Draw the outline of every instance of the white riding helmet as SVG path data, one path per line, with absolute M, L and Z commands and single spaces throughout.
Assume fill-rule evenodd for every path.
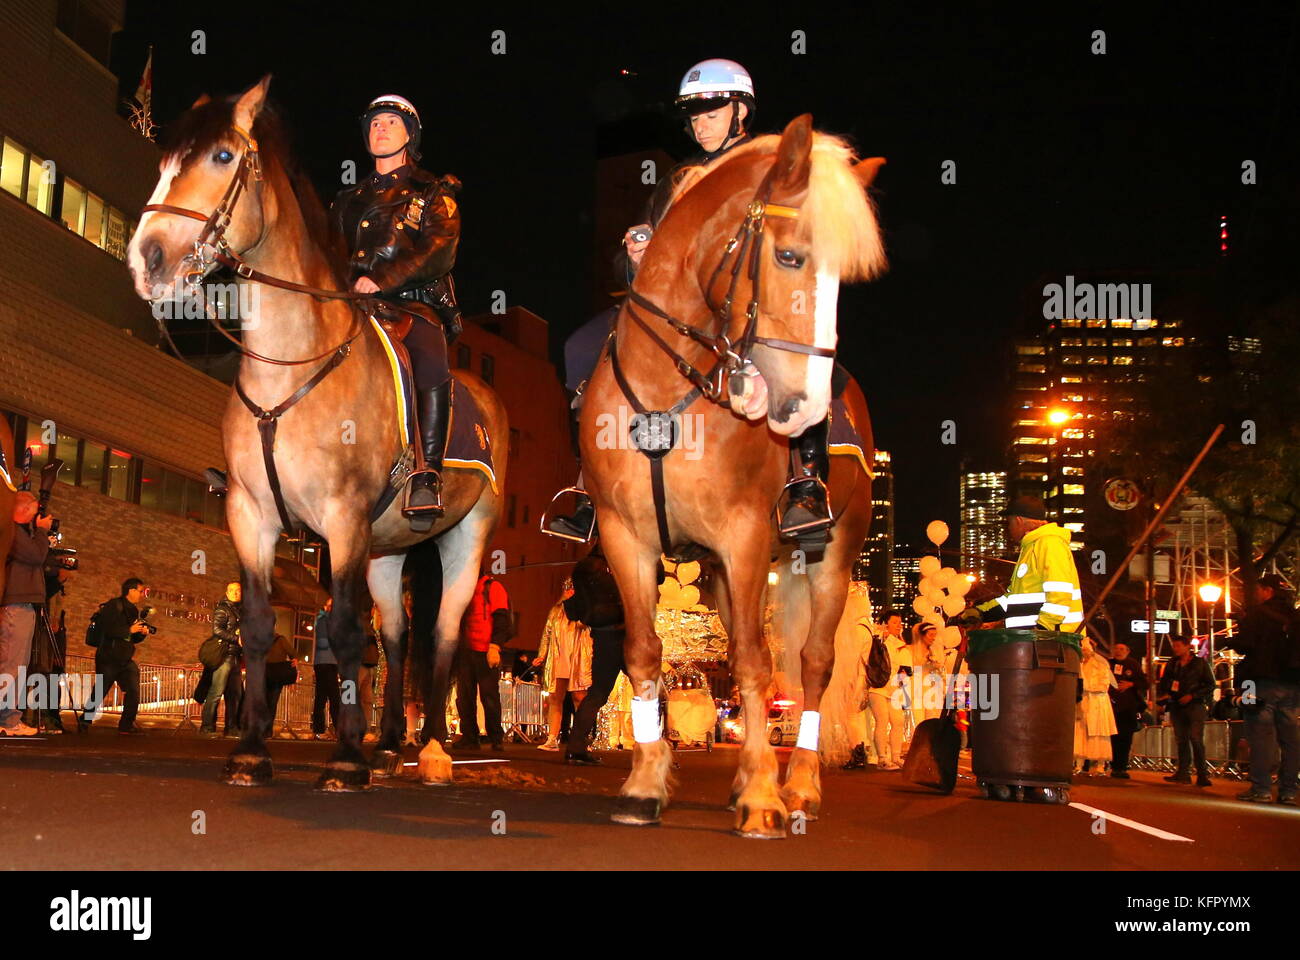
M 393 113 L 401 117 L 408 134 L 408 144 L 400 149 L 408 149 L 411 159 L 417 161 L 420 157 L 419 149 L 421 136 L 421 122 L 417 110 L 409 100 L 398 95 L 392 94 L 377 97 L 370 102 L 361 118 L 363 134 L 368 148 L 369 138 L 368 128 L 373 117 L 381 113 Z
M 704 109 L 714 109 L 726 102 L 739 100 L 748 104 L 752 113 L 754 102 L 754 86 L 751 76 L 743 66 L 729 59 L 714 58 L 699 62 L 689 69 L 682 79 L 675 103 L 683 112 L 696 113 Z

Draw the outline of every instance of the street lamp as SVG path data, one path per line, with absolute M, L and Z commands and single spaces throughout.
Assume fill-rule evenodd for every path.
M 1223 591 L 1221 585 L 1206 582 L 1199 587 L 1198 592 L 1201 600 L 1208 605 L 1212 606 L 1218 602 L 1222 595 Z
M 1058 408 L 1050 411 L 1048 415 L 1048 420 L 1051 425 L 1060 425 L 1068 421 L 1071 417 L 1070 413 L 1066 410 Z

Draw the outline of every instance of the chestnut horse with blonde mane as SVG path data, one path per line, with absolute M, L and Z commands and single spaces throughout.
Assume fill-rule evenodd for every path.
M 444 474 L 444 514 L 427 533 L 415 533 L 400 513 L 400 493 L 374 518 L 404 447 L 387 348 L 376 327 L 342 290 L 340 260 L 326 240 L 324 213 L 309 184 L 288 165 L 279 123 L 265 104 L 269 76 L 239 96 L 216 102 L 203 97 L 178 121 L 160 165 L 161 177 L 129 246 L 129 264 L 138 295 L 150 301 L 163 295 L 184 276 L 203 278 L 218 262 L 236 266 L 241 283 L 258 283 L 250 314 L 241 317 L 243 358 L 236 382 L 248 400 L 232 393 L 222 426 L 228 474 L 227 518 L 243 574 L 242 634 L 248 674 L 240 740 L 226 763 L 225 780 L 238 785 L 265 784 L 273 772 L 263 737 L 271 719 L 266 698 L 265 661 L 276 626 L 269 598 L 276 545 L 287 519 L 317 532 L 329 545 L 333 607 L 327 625 L 346 690 L 356 691 L 362 646 L 360 598 L 364 578 L 380 613 L 388 668 L 381 736 L 369 765 L 359 749 L 366 725 L 356 696 L 345 696 L 336 750 L 317 786 L 330 792 L 365 789 L 373 772 L 389 776 L 400 769 L 403 669 L 407 620 L 400 592 L 405 551 L 431 537 L 437 541 L 443 569 L 441 603 L 436 621 L 433 696 L 425 711 L 434 734 L 420 755 L 419 776 L 430 785 L 451 782 L 451 763 L 440 745 L 451 665 L 459 640 L 460 621 L 478 580 L 483 551 L 500 518 L 509 429 L 502 403 L 482 380 L 458 370 L 454 379 L 477 400 L 495 458 L 496 490 L 480 471 L 448 466 Z M 283 503 L 278 503 L 268 473 L 262 434 L 249 403 L 279 415 L 271 447 Z
M 857 162 L 844 141 L 814 132 L 810 115 L 793 120 L 780 136 L 763 137 L 727 153 L 678 195 L 656 232 L 585 395 L 580 424 L 583 463 L 604 550 L 623 598 L 627 628 L 626 663 L 633 690 L 634 758 L 612 819 L 625 824 L 656 824 L 667 801 L 671 750 L 659 732 L 658 699 L 662 645 L 653 630 L 660 554 L 702 548 L 715 557 L 720 613 L 729 638 L 731 665 L 742 695 L 746 731 L 733 791 L 736 831 L 746 837 L 783 837 L 790 812 L 815 819 L 821 803 L 816 710 L 833 665 L 835 627 L 843 610 L 853 560 L 860 550 L 870 519 L 870 479 L 847 457 L 832 457 L 829 497 L 838 518 L 822 559 L 802 558 L 777 539 L 773 515 L 789 474 L 789 439 L 826 416 L 830 402 L 839 282 L 875 276 L 886 265 L 877 222 L 865 189 L 883 160 Z M 763 720 L 773 665 L 761 631 L 770 560 L 783 555 L 794 562 L 781 580 L 779 602 L 811 602 L 813 617 L 801 655 L 805 702 L 799 746 L 792 753 L 783 790 Z M 671 433 L 643 429 L 659 415 L 697 418 L 702 457 L 693 460 L 669 446 Z M 870 430 L 862 394 L 854 387 L 844 395 L 871 459 Z M 607 425 L 632 423 L 634 438 Z

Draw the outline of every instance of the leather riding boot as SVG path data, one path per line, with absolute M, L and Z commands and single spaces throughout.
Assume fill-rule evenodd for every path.
M 797 439 L 801 476 L 809 479 L 791 484 L 787 490 L 788 503 L 782 514 L 780 533 L 784 535 L 797 536 L 829 528 L 833 523 L 827 502 L 825 484 L 829 474 L 829 459 L 827 447 L 828 423 L 824 418 L 820 423 L 810 427 Z
M 585 540 L 591 531 L 594 521 L 594 506 L 588 495 L 584 493 L 575 494 L 577 501 L 577 506 L 571 515 L 556 515 L 547 525 L 548 530 L 567 536 Z
M 420 437 L 425 464 L 424 469 L 412 475 L 403 515 L 409 517 L 441 517 L 444 513 L 441 498 L 443 461 L 450 415 L 450 380 L 438 387 L 420 392 L 418 398 Z
M 848 770 L 855 769 L 865 769 L 866 763 L 866 753 L 865 744 L 859 743 L 853 749 L 849 761 L 842 765 L 842 769 Z

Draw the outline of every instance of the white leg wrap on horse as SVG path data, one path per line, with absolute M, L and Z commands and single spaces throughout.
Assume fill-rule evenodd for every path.
M 816 711 L 805 711 L 801 713 L 800 727 L 796 747 L 814 751 L 818 751 L 820 724 L 820 713 Z
M 658 698 L 647 700 L 634 697 L 631 702 L 631 709 L 633 725 L 634 738 L 637 743 L 652 743 L 661 740 L 659 702 Z

